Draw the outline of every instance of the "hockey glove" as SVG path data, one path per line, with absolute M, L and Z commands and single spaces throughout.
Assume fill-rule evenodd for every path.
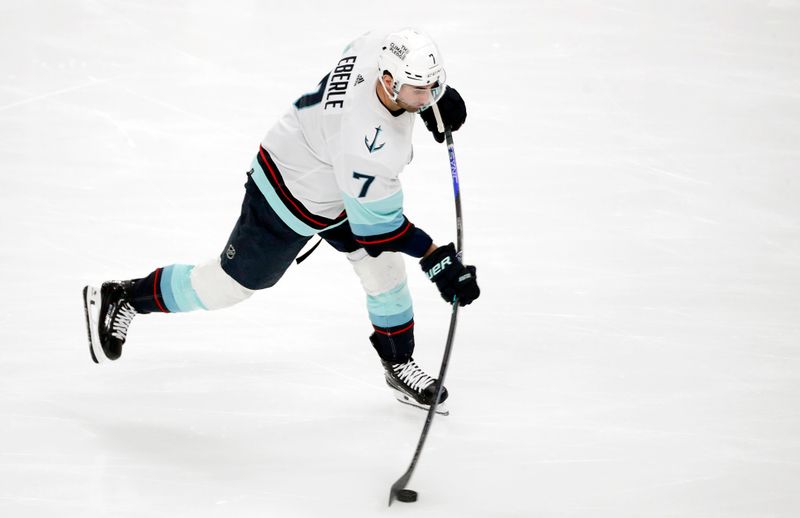
M 454 244 L 450 243 L 435 250 L 431 254 L 420 261 L 420 265 L 431 281 L 437 285 L 443 299 L 449 303 L 453 302 L 454 297 L 458 298 L 459 305 L 464 306 L 469 304 L 479 297 L 480 291 L 477 282 L 475 266 L 464 266 L 456 256 Z
M 465 121 L 467 114 L 465 104 L 459 93 L 453 88 L 446 86 L 443 94 L 437 103 L 442 119 L 444 127 L 449 127 L 451 131 L 457 131 Z M 431 131 L 436 141 L 440 143 L 444 142 L 444 134 L 438 131 L 436 119 L 432 108 L 428 108 L 421 112 L 420 114 L 428 130 Z

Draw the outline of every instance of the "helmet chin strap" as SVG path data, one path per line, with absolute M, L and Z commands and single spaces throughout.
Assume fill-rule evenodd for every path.
M 380 82 L 384 90 L 384 91 L 392 102 L 395 103 L 397 102 L 397 98 L 399 94 L 399 92 L 395 93 L 392 93 L 386 86 L 385 82 L 381 76 Z M 395 83 L 393 79 L 393 84 L 397 84 Z

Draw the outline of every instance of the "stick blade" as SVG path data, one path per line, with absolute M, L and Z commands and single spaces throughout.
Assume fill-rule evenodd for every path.
M 411 475 L 410 471 L 406 471 L 403 476 L 402 476 L 391 486 L 389 498 L 388 506 L 391 506 L 394 500 L 397 499 L 397 493 L 401 490 L 405 488 L 409 480 Z

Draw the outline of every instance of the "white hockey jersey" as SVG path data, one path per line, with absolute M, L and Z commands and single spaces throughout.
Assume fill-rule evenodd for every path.
M 407 112 L 391 113 L 379 100 L 376 90 L 378 75 L 377 56 L 385 35 L 368 33 L 349 45 L 336 65 L 320 82 L 316 91 L 301 96 L 264 137 L 259 154 L 254 163 L 252 177 L 273 208 L 289 227 L 301 235 L 311 235 L 348 221 L 355 238 L 378 243 L 392 240 L 414 228 L 403 215 L 403 195 L 398 175 L 412 159 L 412 134 L 415 115 Z

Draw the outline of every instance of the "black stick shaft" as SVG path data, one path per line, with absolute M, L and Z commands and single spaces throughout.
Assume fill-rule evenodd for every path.
M 434 403 L 430 407 L 411 463 L 406 471 L 391 487 L 388 506 L 391 506 L 398 492 L 406 487 L 415 469 L 420 456 L 433 420 L 444 383 L 454 339 L 459 305 L 457 299 L 453 299 L 452 310 L 448 334 L 438 378 L 438 390 Z M 460 191 L 457 166 L 452 135 L 450 129 L 445 129 L 445 133 L 448 150 L 455 201 L 457 232 L 457 254 L 460 260 L 463 255 L 463 230 L 460 195 Z
M 456 158 L 454 149 L 454 145 L 451 131 L 448 128 L 445 133 L 449 156 L 451 173 L 453 185 L 455 204 L 457 232 L 457 253 L 463 264 L 463 227 L 460 192 L 460 188 Z

